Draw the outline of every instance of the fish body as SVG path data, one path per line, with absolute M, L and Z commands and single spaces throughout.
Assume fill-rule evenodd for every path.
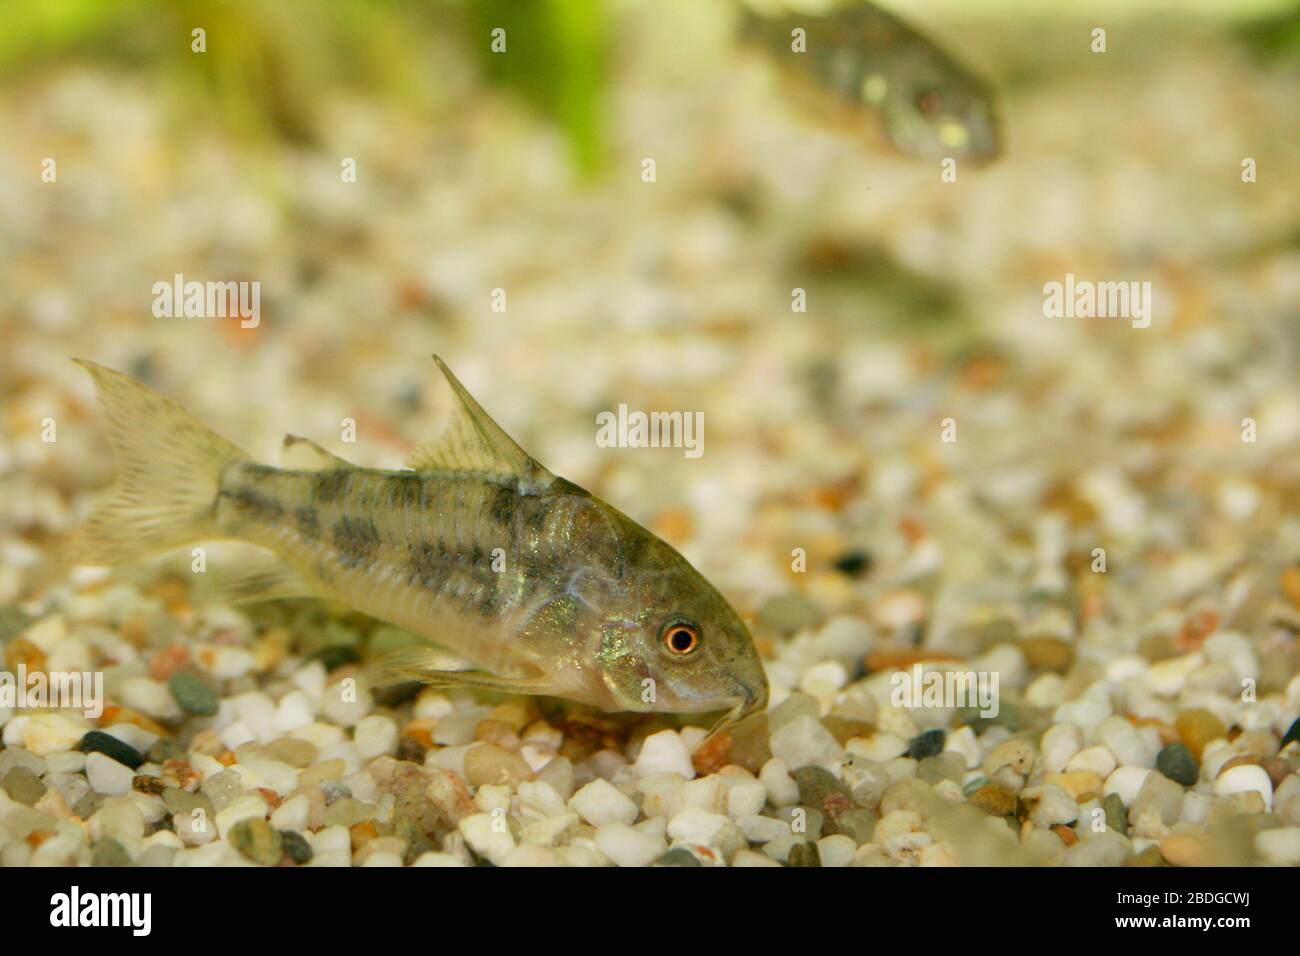
M 742 7 L 742 36 L 765 50 L 818 99 L 838 104 L 837 114 L 851 119 L 870 113 L 878 115 L 891 144 L 903 154 L 925 158 L 965 158 L 980 163 L 994 159 L 1001 151 L 1000 123 L 994 95 L 986 83 L 925 36 L 889 12 L 862 0 L 830 5 L 820 4 L 806 12 L 788 12 L 786 4 L 766 2 L 763 15 Z
M 172 402 L 123 374 L 83 361 L 96 381 L 120 463 L 118 493 L 90 517 L 83 540 L 84 560 L 108 562 L 138 557 L 206 538 L 235 538 L 261 547 L 279 562 L 270 572 L 257 571 L 257 594 L 327 596 L 423 636 L 445 650 L 417 649 L 380 664 L 382 677 L 563 697 L 611 711 L 703 712 L 728 709 L 734 719 L 766 705 L 767 682 L 748 630 L 724 598 L 670 546 L 593 494 L 547 471 L 506 436 L 439 361 L 458 406 L 440 437 L 415 449 L 410 470 L 369 470 L 337 458 L 305 439 L 286 438 L 286 454 L 297 466 L 278 468 L 256 463 Z M 446 650 L 464 664 L 458 670 L 445 667 Z

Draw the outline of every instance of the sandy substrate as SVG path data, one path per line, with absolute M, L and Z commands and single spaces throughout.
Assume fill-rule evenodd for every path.
M 853 134 L 806 124 L 749 58 L 656 68 L 654 30 L 618 82 L 612 170 L 597 185 L 574 184 L 555 135 L 514 102 L 490 96 L 432 118 L 332 100 L 331 142 L 322 151 L 244 150 L 215 136 L 174 137 L 167 107 L 138 76 L 64 69 L 0 96 L 0 269 L 0 601 L 5 670 L 102 672 L 109 705 L 101 716 L 0 707 L 0 864 L 623 865 L 1300 864 L 1300 384 L 1300 257 L 1295 250 L 1294 83 L 1207 39 L 1025 81 L 1008 91 L 1009 155 L 996 166 L 941 184 L 936 170 L 865 151 Z M 608 717 L 552 702 L 364 686 L 359 665 L 406 636 L 340 609 L 300 601 L 233 608 L 205 598 L 188 558 L 121 572 L 71 566 L 59 549 L 114 471 L 88 381 L 67 359 L 79 354 L 140 376 L 270 463 L 285 431 L 310 436 L 362 465 L 393 467 L 437 426 L 430 352 L 441 353 L 488 410 L 550 469 L 592 489 L 678 546 L 750 620 L 774 689 L 769 717 L 692 753 L 705 731 L 663 718 Z M 262 282 L 262 323 L 153 318 L 151 287 L 175 275 Z M 593 416 L 619 405 L 704 412 L 706 453 L 598 448 Z M 1153 322 L 1043 318 L 1043 285 L 1066 277 L 1152 282 Z M 899 673 L 997 675 L 997 712 L 895 697 Z M 30 174 L 50 152 L 60 157 L 57 186 Z M 340 184 L 338 156 L 358 158 L 359 182 Z M 1259 182 L 1241 182 L 1242 157 L 1257 159 Z M 808 290 L 808 312 L 790 312 L 793 287 Z M 639 180 L 644 156 L 658 160 L 654 185 Z M 357 422 L 357 444 L 339 442 L 345 418 Z

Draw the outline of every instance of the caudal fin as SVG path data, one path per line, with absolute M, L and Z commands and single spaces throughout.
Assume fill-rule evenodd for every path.
M 197 540 L 213 530 L 211 523 L 222 469 L 230 462 L 247 458 L 241 450 L 213 432 L 179 405 L 124 374 L 81 359 L 77 361 L 94 379 L 118 465 L 117 482 L 112 496 L 92 513 L 76 544 L 73 556 L 79 563 L 112 564 L 147 556 Z

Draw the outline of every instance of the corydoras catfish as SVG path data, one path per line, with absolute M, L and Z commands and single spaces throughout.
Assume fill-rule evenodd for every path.
M 987 84 L 923 34 L 889 12 L 863 0 L 840 0 L 834 3 L 791 0 L 743 0 L 741 36 L 767 51 L 810 96 L 804 96 L 805 102 L 839 104 L 835 114 L 851 123 L 869 114 L 877 114 L 891 143 L 902 154 L 924 158 L 965 158 L 981 164 L 1000 154 L 1001 136 L 995 97 Z
M 763 667 L 746 626 L 725 599 L 675 549 L 599 498 L 549 471 L 521 449 L 486 413 L 437 357 L 456 405 L 440 436 L 415 448 L 408 470 L 374 470 L 350 464 L 304 438 L 286 437 L 286 457 L 296 464 L 284 469 L 258 464 L 169 399 L 119 372 L 82 360 L 96 384 L 120 467 L 114 494 L 91 515 L 82 535 L 80 561 L 105 564 L 139 558 L 205 539 L 235 538 L 256 544 L 279 559 L 273 573 L 258 570 L 252 596 L 317 595 L 341 601 L 369 615 L 397 624 L 441 647 L 405 652 L 379 668 L 387 678 L 566 698 L 610 711 L 695 713 L 728 710 L 727 724 L 766 707 L 768 689 Z

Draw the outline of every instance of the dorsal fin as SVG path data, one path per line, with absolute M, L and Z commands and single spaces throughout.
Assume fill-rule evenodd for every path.
M 533 494 L 546 488 L 554 481 L 554 476 L 516 444 L 487 414 L 436 354 L 433 359 L 442 372 L 454 396 L 454 408 L 446 425 L 438 436 L 417 446 L 410 455 L 409 466 L 418 471 L 449 471 L 474 472 L 502 483 L 512 484 L 523 494 Z
M 335 470 L 343 468 L 351 469 L 357 466 L 329 452 L 314 441 L 295 435 L 285 435 L 280 462 L 286 469 L 307 471 L 318 470 Z

